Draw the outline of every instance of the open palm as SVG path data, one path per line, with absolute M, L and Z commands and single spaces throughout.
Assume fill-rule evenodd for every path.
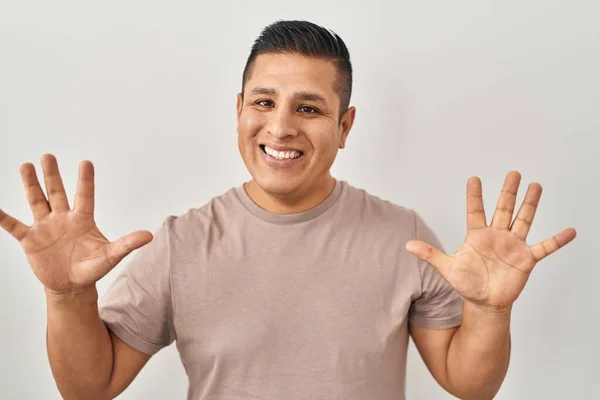
M 43 155 L 42 161 L 47 197 L 41 188 L 33 164 L 27 163 L 22 165 L 21 174 L 29 204 L 34 217 L 34 224 L 29 227 L 0 210 L 0 226 L 19 241 L 34 273 L 46 289 L 54 293 L 65 293 L 77 291 L 95 283 L 110 271 L 123 258 L 132 251 L 151 241 L 153 235 L 147 231 L 134 232 L 114 242 L 110 242 L 98 229 L 94 220 L 94 170 L 91 162 L 85 160 L 80 164 L 78 184 L 74 207 L 70 209 L 68 201 L 55 157 L 51 155 Z
M 488 227 L 483 205 L 481 181 L 475 177 L 468 180 L 467 187 L 467 235 L 463 244 L 451 257 L 423 241 L 409 241 L 406 246 L 407 250 L 432 265 L 451 286 L 464 298 L 474 303 L 499 309 L 511 306 L 521 293 L 536 263 L 567 244 L 575 238 L 577 232 L 572 228 L 565 229 L 558 234 L 533 246 L 528 246 L 526 241 L 542 192 L 541 186 L 535 182 L 529 185 L 525 198 L 514 220 L 513 216 L 521 175 L 513 170 L 507 176 L 491 223 Z

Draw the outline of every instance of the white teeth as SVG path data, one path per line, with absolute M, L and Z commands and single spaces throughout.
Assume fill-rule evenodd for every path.
M 296 151 L 286 151 L 288 152 L 279 151 L 272 149 L 267 146 L 265 146 L 265 152 L 271 156 L 275 158 L 280 160 L 289 159 L 294 159 L 299 157 L 300 156 L 300 152 Z

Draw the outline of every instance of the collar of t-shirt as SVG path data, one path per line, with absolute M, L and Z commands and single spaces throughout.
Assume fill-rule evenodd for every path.
M 245 190 L 243 185 L 236 187 L 235 192 L 239 200 L 245 208 L 255 216 L 264 221 L 277 224 L 292 224 L 305 222 L 316 218 L 324 213 L 336 203 L 342 194 L 343 182 L 336 179 L 334 189 L 326 199 L 315 207 L 309 210 L 300 213 L 290 214 L 278 214 L 272 213 L 258 206 L 248 195 Z

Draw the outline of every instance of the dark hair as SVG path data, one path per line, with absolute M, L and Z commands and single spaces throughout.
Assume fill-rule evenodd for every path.
M 242 97 L 244 93 L 244 86 L 250 75 L 256 58 L 259 54 L 289 53 L 330 60 L 334 63 L 337 69 L 337 77 L 334 88 L 340 99 L 339 120 L 349 107 L 352 88 L 352 67 L 348 50 L 344 42 L 337 34 L 330 30 L 307 21 L 278 21 L 265 27 L 253 45 L 244 70 L 242 85 Z

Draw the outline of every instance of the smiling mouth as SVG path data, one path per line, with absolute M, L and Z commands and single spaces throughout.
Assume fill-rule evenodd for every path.
M 296 160 L 300 158 L 304 155 L 304 152 L 296 150 L 286 151 L 278 151 L 270 148 L 263 144 L 259 146 L 264 153 L 276 160 Z

